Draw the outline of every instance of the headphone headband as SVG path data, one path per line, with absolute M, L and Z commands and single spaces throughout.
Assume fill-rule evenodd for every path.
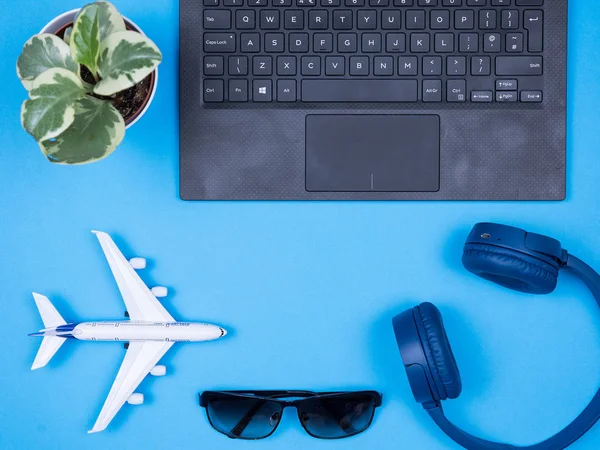
M 566 448 L 586 433 L 600 418 L 600 389 L 590 403 L 574 421 L 554 436 L 538 444 L 526 447 L 520 447 L 488 441 L 475 437 L 453 425 L 445 416 L 441 404 L 446 398 L 457 398 L 461 389 L 460 375 L 445 332 L 442 319 L 438 309 L 430 303 L 424 303 L 393 318 L 393 325 L 396 338 L 414 397 L 428 412 L 437 425 L 452 439 L 465 448 L 472 450 L 514 450 L 520 448 L 536 450 L 560 450 Z M 466 269 L 481 277 L 517 291 L 542 294 L 553 292 L 560 268 L 565 268 L 581 279 L 592 293 L 600 307 L 600 275 L 585 263 L 562 248 L 560 242 L 552 238 L 505 225 L 489 223 L 479 223 L 474 226 L 465 244 L 462 261 Z

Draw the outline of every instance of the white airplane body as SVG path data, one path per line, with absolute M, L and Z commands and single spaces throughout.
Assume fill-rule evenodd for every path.
M 32 366 L 32 370 L 44 367 L 68 338 L 89 341 L 109 341 L 126 342 L 127 351 L 120 369 L 98 418 L 90 433 L 103 431 L 125 403 L 138 404 L 143 403 L 143 394 L 134 394 L 135 390 L 148 374 L 159 376 L 165 375 L 167 368 L 156 364 L 175 342 L 200 342 L 218 339 L 227 334 L 224 329 L 216 325 L 188 322 L 177 322 L 160 303 L 155 296 L 166 296 L 166 288 L 155 288 L 150 290 L 135 272 L 134 267 L 143 268 L 146 262 L 139 258 L 127 261 L 108 234 L 95 231 L 125 302 L 130 321 L 104 321 L 77 323 L 67 323 L 50 302 L 48 298 L 34 292 L 33 296 L 44 323 L 45 328 L 29 335 L 43 337 L 42 343 Z

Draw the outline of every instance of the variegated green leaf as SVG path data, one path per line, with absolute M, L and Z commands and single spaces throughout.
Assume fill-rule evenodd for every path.
M 58 136 L 62 133 L 73 123 L 75 114 L 74 102 L 87 94 L 79 78 L 68 70 L 60 68 L 54 68 L 46 71 L 35 79 L 30 94 L 31 99 L 24 102 L 21 114 L 21 119 L 24 129 L 39 141 L 47 140 Z
M 82 8 L 74 24 L 72 33 L 70 39 L 70 44 L 71 53 L 76 62 L 86 66 L 94 76 L 97 76 L 98 59 L 100 52 L 100 42 L 99 7 L 93 3 Z
M 40 143 L 40 148 L 51 162 L 59 164 L 84 164 L 96 161 L 104 158 L 111 154 L 123 140 L 125 133 L 125 123 L 122 117 L 110 102 L 87 96 L 76 102 L 76 107 L 75 121 L 66 131 L 55 139 Z
M 53 68 L 63 68 L 69 70 L 75 74 L 79 74 L 79 66 L 73 59 L 70 54 L 69 46 L 62 40 L 56 36 L 51 34 L 40 34 L 33 37 L 26 43 L 20 56 L 17 62 L 17 73 L 23 84 L 27 90 L 31 89 L 36 78 L 47 70 Z
M 70 44 L 70 40 L 73 29 L 72 25 L 71 27 L 66 28 L 64 35 L 63 34 L 63 39 L 65 43 Z
M 155 70 L 162 60 L 162 54 L 155 44 L 148 38 L 139 33 L 131 31 L 125 31 L 112 34 L 102 43 L 99 65 L 99 73 L 102 80 L 95 85 L 94 92 L 100 95 L 109 96 L 126 89 L 134 86 Z
M 100 1 L 95 3 L 98 8 L 100 31 L 100 40 L 102 41 L 115 32 L 126 31 L 126 26 L 124 20 L 114 5 L 106 1 Z

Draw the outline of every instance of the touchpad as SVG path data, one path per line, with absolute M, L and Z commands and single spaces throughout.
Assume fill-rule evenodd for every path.
M 311 191 L 333 191 L 430 192 L 439 190 L 439 169 L 440 121 L 438 115 L 307 115 L 306 120 L 306 190 Z

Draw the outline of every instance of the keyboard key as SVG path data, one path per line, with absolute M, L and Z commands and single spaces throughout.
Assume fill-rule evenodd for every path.
M 412 33 L 411 36 L 411 52 L 416 53 L 425 53 L 430 51 L 430 35 L 422 33 Z
M 524 51 L 524 37 L 522 33 L 506 33 L 506 51 L 512 53 L 520 53 Z
M 292 30 L 303 29 L 304 27 L 304 12 L 301 10 L 286 10 L 284 14 L 284 28 Z
M 228 10 L 212 10 L 204 10 L 204 29 L 229 29 L 231 26 L 231 12 Z
M 325 7 L 329 7 L 340 6 L 341 2 L 341 0 L 321 0 L 321 6 Z
M 342 11 L 338 10 L 334 10 L 333 15 L 333 28 L 337 30 L 349 30 L 353 28 L 352 11 L 348 11 L 346 10 Z
M 233 76 L 244 76 L 248 75 L 248 58 L 245 56 L 229 56 L 229 74 Z
M 223 62 L 223 56 L 206 56 L 204 59 L 204 75 L 212 76 L 223 75 L 224 71 Z
M 465 30 L 474 29 L 474 11 L 470 10 L 456 10 L 455 13 L 455 28 L 459 30 Z
M 235 52 L 236 48 L 235 39 L 235 35 L 227 33 L 204 33 L 204 53 L 230 53 Z
M 416 76 L 418 73 L 418 61 L 417 57 L 411 56 L 406 57 L 398 57 L 398 75 L 403 76 Z
M 541 91 L 523 91 L 521 92 L 521 96 L 520 98 L 521 102 L 530 103 L 538 103 L 542 102 L 542 99 L 543 95 Z
M 361 45 L 363 53 L 377 53 L 381 52 L 381 35 L 373 33 L 364 33 L 362 36 L 362 45 Z
M 301 75 L 306 76 L 317 76 L 321 75 L 321 58 L 317 56 L 318 57 L 312 56 L 303 56 L 301 60 Z
M 247 0 L 248 2 L 248 6 L 256 6 L 254 7 L 263 6 L 267 6 L 267 0 Z
M 406 39 L 405 34 L 401 33 L 390 33 L 386 35 L 386 52 L 405 52 L 406 48 Z
M 260 46 L 260 35 L 257 33 L 241 33 L 241 41 L 240 48 L 242 52 L 251 53 L 256 53 L 260 52 L 261 47 Z
M 357 52 L 357 34 L 349 34 L 339 33 L 338 36 L 338 52 L 343 53 L 353 53 Z
M 438 76 L 442 75 L 442 58 L 438 56 L 434 56 L 432 57 L 423 57 L 422 69 L 423 75 L 428 76 Z
M 307 53 L 309 50 L 309 35 L 306 33 L 289 33 L 289 51 L 295 53 Z
M 504 103 L 509 102 L 517 102 L 518 98 L 518 93 L 515 91 L 507 91 L 505 92 L 496 92 L 496 101 Z
M 282 102 L 294 102 L 297 100 L 296 87 L 296 80 L 277 80 L 277 101 Z
M 316 53 L 329 53 L 333 52 L 333 35 L 328 33 L 315 33 L 313 36 L 313 51 Z
M 543 6 L 544 2 L 543 0 L 516 0 L 516 5 L 519 6 Z
M 471 94 L 471 101 L 477 103 L 488 103 L 493 102 L 493 97 L 494 99 L 493 92 L 491 91 L 472 91 Z
M 384 10 L 382 12 L 381 25 L 382 29 L 391 30 L 397 30 L 401 29 L 402 19 L 401 21 L 402 16 L 401 11 L 393 10 Z
M 204 101 L 208 103 L 217 102 L 223 102 L 224 98 L 223 84 L 223 80 L 212 80 L 204 80 Z
M 416 102 L 418 99 L 418 82 L 415 80 L 318 80 L 302 80 L 302 102 L 350 102 L 354 103 L 365 102 Z
M 280 53 L 284 52 L 285 48 L 285 37 L 283 33 L 266 33 L 264 37 L 264 51 L 268 53 Z
M 447 10 L 432 10 L 430 17 L 430 28 L 436 30 L 446 30 L 450 29 L 450 12 Z
M 248 102 L 248 84 L 247 80 L 229 80 L 229 96 L 228 100 L 232 102 Z
M 377 28 L 377 10 L 362 10 L 357 12 L 357 28 L 360 29 L 373 30 Z
M 406 12 L 406 28 L 410 30 L 418 30 L 425 29 L 425 12 L 421 10 L 410 10 Z
M 466 75 L 466 57 L 462 56 L 453 56 L 447 58 L 447 76 L 462 76 Z
M 485 30 L 497 29 L 497 14 L 495 10 L 481 10 L 479 13 L 479 28 Z
M 501 76 L 528 76 L 526 75 L 538 76 L 543 74 L 543 61 L 541 56 L 500 56 L 496 58 L 496 75 Z
M 435 53 L 450 53 L 454 52 L 454 34 L 450 33 L 437 33 L 435 36 Z
M 518 83 L 517 80 L 512 79 L 514 80 L 496 80 L 496 90 L 505 91 L 516 91 L 518 87 Z
M 356 57 L 351 57 L 350 60 L 349 73 L 353 76 L 364 76 L 369 75 L 369 57 L 358 56 Z
M 442 80 L 423 80 L 423 89 L 422 98 L 423 102 L 442 102 Z
M 479 35 L 475 33 L 461 33 L 459 39 L 459 51 L 465 53 L 475 53 L 479 51 Z
M 447 102 L 466 102 L 466 80 L 448 80 L 447 83 Z
M 393 59 L 394 58 L 386 56 L 384 57 L 375 57 L 373 67 L 374 65 L 374 75 L 379 76 L 390 76 L 394 74 Z
M 253 56 L 253 75 L 262 76 L 268 76 L 272 75 L 272 58 L 269 56 Z
M 236 10 L 236 28 L 241 30 L 246 29 L 255 29 L 255 10 Z
M 501 34 L 497 33 L 488 33 L 484 35 L 483 43 L 484 41 L 484 52 L 489 53 L 497 53 L 501 51 Z
M 272 102 L 272 80 L 253 80 L 253 100 L 256 102 Z
M 487 76 L 491 75 L 491 58 L 488 56 L 482 56 L 478 57 L 471 57 L 471 75 L 476 76 Z
M 297 72 L 296 65 L 296 56 L 279 56 L 277 59 L 277 74 L 281 76 L 295 76 Z
M 280 29 L 279 18 L 279 11 L 275 10 L 262 10 L 260 13 L 260 29 Z
M 515 10 L 502 10 L 502 16 L 501 25 L 502 29 L 519 29 L 519 11 Z
M 543 11 L 539 10 L 527 10 L 524 14 L 524 28 L 528 30 L 528 50 L 531 52 L 543 52 Z
M 309 13 L 309 29 L 318 30 L 324 30 L 328 29 L 328 10 L 310 10 Z
M 325 65 L 325 74 L 328 76 L 341 76 L 345 75 L 345 57 L 341 56 L 333 57 L 326 57 Z

